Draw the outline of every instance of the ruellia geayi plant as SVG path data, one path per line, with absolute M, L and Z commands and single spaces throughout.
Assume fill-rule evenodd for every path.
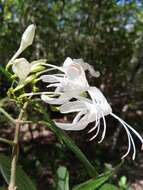
M 10 60 L 6 66 L 6 71 L 10 74 L 11 78 L 11 86 L 8 91 L 8 96 L 13 99 L 19 104 L 21 105 L 21 110 L 17 119 L 13 119 L 2 107 L 0 110 L 4 115 L 10 119 L 15 126 L 15 132 L 13 141 L 6 139 L 0 138 L 1 142 L 5 142 L 12 145 L 12 149 L 11 170 L 10 180 L 8 190 L 16 190 L 16 169 L 18 157 L 19 147 L 19 139 L 20 129 L 23 124 L 29 122 L 24 120 L 24 114 L 30 101 L 34 100 L 37 96 L 46 104 L 56 106 L 57 110 L 62 114 L 66 115 L 69 113 L 74 115 L 72 122 L 65 123 L 63 122 L 53 121 L 56 127 L 63 130 L 74 131 L 79 131 L 89 127 L 91 123 L 95 123 L 93 127 L 89 129 L 89 133 L 93 134 L 90 139 L 91 141 L 98 136 L 100 131 L 102 131 L 101 139 L 97 142 L 101 143 L 104 139 L 106 134 L 106 128 L 108 125 L 106 122 L 106 116 L 110 115 L 111 116 L 120 122 L 126 133 L 127 134 L 128 146 L 127 150 L 122 157 L 122 159 L 126 157 L 130 152 L 132 148 L 133 151 L 132 158 L 134 161 L 136 154 L 136 146 L 132 135 L 135 135 L 141 142 L 143 145 L 143 140 L 140 134 L 132 127 L 122 119 L 115 114 L 107 100 L 99 88 L 90 85 L 87 79 L 85 71 L 88 71 L 91 77 L 99 77 L 100 73 L 94 70 L 93 66 L 92 66 L 85 62 L 81 59 L 72 59 L 69 57 L 67 57 L 63 64 L 60 66 L 50 64 L 44 59 L 35 60 L 30 63 L 26 58 L 20 57 L 22 52 L 33 43 L 34 38 L 35 34 L 35 25 L 32 24 L 25 30 L 22 36 L 19 48 Z M 46 91 L 43 91 L 36 86 L 39 81 L 46 86 Z M 27 84 L 31 88 L 26 88 Z M 101 120 L 104 123 L 101 126 Z

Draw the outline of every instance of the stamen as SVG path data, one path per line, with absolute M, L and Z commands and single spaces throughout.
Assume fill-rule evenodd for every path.
M 21 96 L 22 97 L 30 96 L 37 95 L 53 95 L 54 94 L 61 95 L 63 93 L 57 92 L 38 92 L 36 93 L 26 93 Z
M 133 154 L 132 158 L 134 161 L 136 154 L 136 149 L 135 144 L 133 138 L 128 129 L 128 128 L 134 132 L 134 133 L 141 141 L 142 143 L 142 139 L 140 135 L 130 126 L 120 118 L 114 114 L 112 113 L 109 114 L 111 115 L 115 118 L 120 122 L 121 122 L 121 123 L 125 129 L 127 133 L 129 145 L 127 152 L 122 158 L 123 158 L 128 155 L 128 154 L 130 150 L 131 144 L 132 142 L 133 150 Z
M 121 159 L 124 159 L 129 153 L 131 149 L 131 142 L 129 134 L 127 132 L 128 140 L 128 147 L 127 152 L 123 155 Z
M 37 73 L 36 76 L 38 76 L 47 72 L 55 70 L 55 68 L 49 68 L 51 69 L 47 69 L 43 71 Z
M 105 137 L 106 131 L 106 122 L 103 112 L 100 114 L 102 114 L 103 122 L 103 131 L 102 136 L 100 141 L 97 142 L 100 143 L 101 143 Z
M 94 131 L 94 128 L 95 130 L 99 122 L 100 118 L 99 116 L 98 118 L 97 108 L 95 106 L 94 111 L 96 115 L 95 122 L 95 126 L 88 131 L 88 133 L 92 133 L 90 132 Z
M 45 87 L 49 88 L 54 87 L 59 87 L 60 85 L 60 83 L 53 83 L 55 84 L 50 84 L 47 86 Z
M 98 123 L 96 134 L 92 137 L 88 140 L 91 141 L 97 137 L 99 133 L 100 129 L 100 119 L 99 121 L 99 125 Z
M 47 66 L 54 68 L 63 72 L 65 72 L 65 70 L 61 67 L 56 66 L 51 64 L 47 64 L 43 63 L 42 65 Z
M 90 133 L 94 131 L 97 127 L 100 121 L 100 119 L 98 119 L 98 121 L 94 124 L 96 125 L 87 132 Z
M 86 111 L 82 111 L 78 113 L 75 117 L 73 121 L 74 124 L 78 122 L 81 117 L 85 112 Z
M 134 161 L 136 154 L 136 149 L 134 141 L 131 135 L 131 133 L 130 135 L 129 133 L 130 137 L 133 147 L 133 153 L 132 158 Z

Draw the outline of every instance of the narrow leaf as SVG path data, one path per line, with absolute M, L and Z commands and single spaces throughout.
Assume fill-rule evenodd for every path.
M 91 164 L 87 158 L 83 153 L 76 145 L 72 139 L 62 130 L 56 126 L 54 122 L 50 119 L 48 114 L 46 110 L 42 107 L 40 106 L 39 105 L 37 110 L 43 114 L 44 116 L 44 120 L 46 121 L 40 122 L 45 125 L 53 131 L 57 136 L 59 138 L 63 141 L 72 152 L 74 152 L 77 157 L 85 167 L 89 175 L 89 176 L 94 177 L 98 175 L 96 171 L 94 166 Z
M 75 190 L 95 190 L 101 186 L 105 181 L 107 181 L 111 174 L 107 174 L 105 175 L 104 175 L 100 177 L 93 179 L 91 179 L 81 184 L 80 184 L 74 188 L 72 189 Z
M 23 170 L 20 166 L 17 166 L 16 178 L 16 182 L 17 188 L 19 190 L 36 190 L 36 188 L 32 181 L 31 180 Z M 10 178 L 10 176 L 11 162 L 10 158 L 2 154 L 0 154 L 0 171 L 5 180 L 7 184 L 9 184 Z
M 49 124 L 49 122 L 44 122 L 45 125 L 49 127 L 47 128 L 49 128 L 63 141 L 72 152 L 74 152 L 77 157 L 82 163 L 85 167 L 88 173 L 91 177 L 93 177 L 97 176 L 97 173 L 94 167 L 89 161 L 87 158 L 82 152 L 76 145 L 72 139 L 63 131 L 56 126 L 53 122 Z
M 58 168 L 57 173 L 57 178 L 58 176 L 57 182 L 57 186 L 56 190 L 69 190 L 69 175 L 68 171 L 66 167 L 61 166 L 61 167 Z
M 106 183 L 98 190 L 119 190 L 119 188 L 114 185 Z

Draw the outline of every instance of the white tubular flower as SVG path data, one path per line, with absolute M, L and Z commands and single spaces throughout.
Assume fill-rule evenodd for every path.
M 32 45 L 34 38 L 35 34 L 35 30 L 36 28 L 34 24 L 32 24 L 28 26 L 24 32 L 22 36 L 20 46 L 19 48 L 10 61 L 12 61 L 16 59 L 28 46 Z
M 20 59 L 15 59 L 13 62 L 12 69 L 14 73 L 18 76 L 20 80 L 22 80 L 27 79 L 25 78 L 29 75 L 31 68 L 31 66 L 29 62 L 24 58 L 18 58 Z
M 135 130 L 128 124 L 120 118 L 113 113 L 111 108 L 106 99 L 99 89 L 95 87 L 91 87 L 88 91 L 90 96 L 91 96 L 92 100 L 86 98 L 80 97 L 79 100 L 63 104 L 60 108 L 61 113 L 70 113 L 77 112 L 77 114 L 74 119 L 72 123 L 63 123 L 55 122 L 58 127 L 65 130 L 81 130 L 87 127 L 89 123 L 94 122 L 95 122 L 95 124 L 93 128 L 89 130 L 89 133 L 95 130 L 96 130 L 96 134 L 89 140 L 93 140 L 99 133 L 101 127 L 100 124 L 100 119 L 104 120 L 103 121 L 103 130 L 101 138 L 102 139 L 98 142 L 100 143 L 102 142 L 105 136 L 106 132 L 106 122 L 105 117 L 106 115 L 110 115 L 112 116 L 120 122 L 124 128 L 127 134 L 128 140 L 128 149 L 126 153 L 124 154 L 122 158 L 125 158 L 129 153 L 132 147 L 133 149 L 133 153 L 132 157 L 133 161 L 135 159 L 136 151 L 135 143 L 132 136 L 131 132 L 138 137 L 138 138 L 141 142 L 143 145 L 143 140 L 139 133 Z
M 62 104 L 71 99 L 77 97 L 88 89 L 89 87 L 85 74 L 84 70 L 80 64 L 75 62 L 70 58 L 67 58 L 64 63 L 63 66 L 64 67 L 59 67 L 48 64 L 46 65 L 49 66 L 53 69 L 57 69 L 63 72 L 62 74 L 44 75 L 40 77 L 44 83 L 45 82 L 49 83 L 51 84 L 46 87 L 54 87 L 56 88 L 54 92 L 53 91 L 53 95 L 56 94 L 56 97 L 51 98 L 51 97 L 44 95 L 41 96 L 42 100 L 50 104 Z M 57 92 L 63 93 L 57 98 Z
M 44 69 L 45 68 L 41 66 L 42 64 L 46 62 L 46 60 L 37 60 L 30 63 L 24 58 L 17 58 L 19 59 L 14 59 L 16 60 L 12 61 L 12 69 L 13 71 L 20 80 L 22 80 L 26 79 L 26 78 L 30 73 L 31 72 L 37 72 Z

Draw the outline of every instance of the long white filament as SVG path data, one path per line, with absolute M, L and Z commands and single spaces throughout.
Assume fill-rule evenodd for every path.
M 57 92 L 37 92 L 33 93 L 26 93 L 21 96 L 24 97 L 29 96 L 40 95 L 54 95 L 52 94 L 57 95 L 61 95 L 63 93 Z
M 101 143 L 105 137 L 106 131 L 106 121 L 103 113 L 100 114 L 102 114 L 103 124 L 103 131 L 102 136 L 100 141 L 97 142 L 100 143 Z
M 128 140 L 130 141 L 129 144 L 127 153 L 123 156 L 123 158 L 128 155 L 128 154 L 130 151 L 131 144 L 132 144 L 133 150 L 133 154 L 132 158 L 134 161 L 136 153 L 136 149 L 135 144 L 133 138 L 128 129 L 129 128 L 140 140 L 143 145 L 143 140 L 141 136 L 129 125 L 120 118 L 114 114 L 113 113 L 109 114 L 111 115 L 119 121 L 120 121 L 123 126 L 125 129 L 128 135 Z
M 100 129 L 100 119 L 99 122 L 97 126 L 97 130 L 95 135 L 88 140 L 91 141 L 97 137 L 99 133 Z
M 95 124 L 96 125 L 87 132 L 90 133 L 94 131 L 97 127 L 100 121 L 100 119 L 98 119 Z
M 73 121 L 74 124 L 78 122 L 81 117 L 84 113 L 83 111 L 82 111 L 78 113 L 75 117 Z

